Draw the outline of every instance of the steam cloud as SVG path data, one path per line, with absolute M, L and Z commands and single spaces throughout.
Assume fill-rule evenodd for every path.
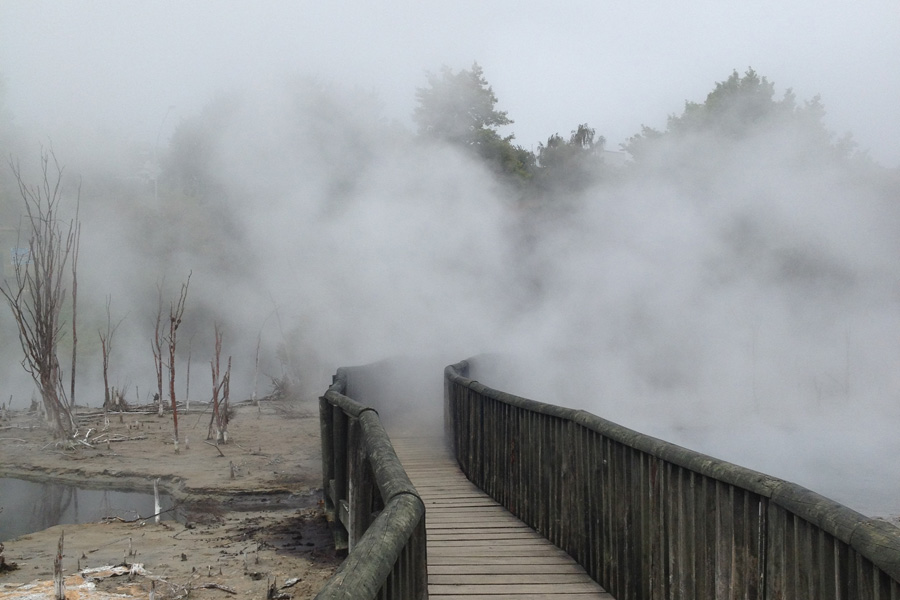
M 226 354 L 234 354 L 233 398 L 250 396 L 257 335 L 262 335 L 263 373 L 277 376 L 287 353 L 301 366 L 307 393 L 321 392 L 336 366 L 365 363 L 390 356 L 427 356 L 441 366 L 484 351 L 510 356 L 505 371 L 485 374 L 484 383 L 536 399 L 585 409 L 638 430 L 798 482 L 865 511 L 883 514 L 897 511 L 896 435 L 900 315 L 898 303 L 898 205 L 886 190 L 847 171 L 822 169 L 797 159 L 790 139 L 753 140 L 724 154 L 713 139 L 682 150 L 707 168 L 698 179 L 672 177 L 671 152 L 645 165 L 645 173 L 598 186 L 537 217 L 527 216 L 486 168 L 455 148 L 418 143 L 401 125 L 383 119 L 376 97 L 314 80 L 294 78 L 228 97 L 196 118 L 207 125 L 202 149 L 216 190 L 202 206 L 174 192 L 178 163 L 169 163 L 159 178 L 160 200 L 126 182 L 116 189 L 99 189 L 88 176 L 110 173 L 82 158 L 70 170 L 83 174 L 81 288 L 85 332 L 97 329 L 107 294 L 112 298 L 113 320 L 125 318 L 116 336 L 112 367 L 119 386 L 140 387 L 142 397 L 154 386 L 149 341 L 157 306 L 156 284 L 163 284 L 165 303 L 192 271 L 178 375 L 183 378 L 188 339 L 193 357 L 192 399 L 206 396 L 213 321 L 224 325 Z M 21 403 L 30 393 L 15 365 L 17 348 L 4 320 L 5 378 Z M 80 401 L 97 404 L 100 372 L 95 351 L 84 351 Z M 125 171 L 132 162 L 102 162 Z

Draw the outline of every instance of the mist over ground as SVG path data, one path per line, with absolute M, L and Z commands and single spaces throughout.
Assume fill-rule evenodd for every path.
M 842 152 L 840 136 L 811 139 L 822 132 L 775 116 L 754 124 L 749 133 L 691 130 L 632 145 L 631 163 L 613 168 L 611 155 L 600 161 L 599 174 L 570 185 L 572 178 L 544 178 L 538 193 L 459 144 L 424 138 L 409 123 L 417 88 L 429 83 L 421 68 L 438 70 L 443 57 L 418 67 L 410 88 L 376 90 L 322 74 L 287 69 L 256 74 L 237 85 L 217 82 L 192 93 L 203 97 L 196 105 L 167 110 L 163 103 L 140 139 L 80 124 L 32 127 L 30 119 L 17 118 L 12 101 L 0 109 L 4 154 L 14 154 L 33 178 L 39 145 L 51 145 L 65 168 L 65 199 L 70 203 L 81 181 L 82 254 L 79 257 L 79 402 L 97 407 L 102 401 L 97 331 L 107 324 L 105 309 L 109 297 L 112 323 L 118 323 L 110 365 L 114 385 L 125 390 L 128 402 L 147 402 L 156 386 L 149 346 L 161 288 L 165 312 L 190 273 L 190 285 L 183 330 L 179 332 L 178 391 L 186 389 L 187 360 L 191 358 L 190 398 L 208 400 L 214 323 L 224 334 L 223 358 L 233 356 L 232 400 L 263 395 L 288 374 L 308 397 L 323 392 L 336 367 L 412 355 L 433 364 L 435 397 L 422 399 L 431 418 L 440 399 L 440 366 L 487 351 L 508 357 L 503 370 L 478 379 L 492 386 L 542 401 L 582 408 L 635 429 L 778 476 L 785 477 L 871 514 L 898 514 L 898 369 L 900 358 L 899 173 L 862 153 Z M 20 366 L 17 339 L 8 311 L 0 311 L 0 399 L 24 407 L 34 388 Z M 592 161 L 639 132 L 639 120 L 622 135 L 606 130 L 622 126 L 612 111 L 590 124 L 608 139 L 583 149 Z M 684 89 L 655 88 L 641 101 L 664 107 L 643 119 L 662 133 L 666 114 L 680 114 Z M 4 227 L 21 216 L 10 171 L 0 170 Z M 499 93 L 499 106 L 517 123 L 499 130 L 535 127 L 515 109 L 523 98 Z M 714 85 L 744 63 L 729 64 L 704 79 L 691 101 L 701 103 Z M 485 74 L 491 83 L 509 80 L 511 68 L 493 68 L 485 58 Z M 563 145 L 582 117 L 542 133 L 544 139 L 559 131 Z M 7 83 L 7 98 L 19 98 L 16 80 Z M 795 81 L 778 79 L 777 99 Z M 469 69 L 471 56 L 452 67 Z
M 735 160 L 721 161 L 722 147 L 709 146 L 701 163 L 717 165 L 702 181 L 679 184 L 657 173 L 610 189 L 588 191 L 583 207 L 555 223 L 543 223 L 542 239 L 530 259 L 540 278 L 540 299 L 519 321 L 520 340 L 513 342 L 500 372 L 477 373 L 476 378 L 485 384 L 534 399 L 584 409 L 639 431 L 800 483 L 864 511 L 896 512 L 898 395 L 898 341 L 897 195 L 842 171 L 778 168 L 784 157 L 777 148 L 742 148 Z

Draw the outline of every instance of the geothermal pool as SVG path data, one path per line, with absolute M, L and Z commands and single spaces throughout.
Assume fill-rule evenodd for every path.
M 154 513 L 154 502 L 152 494 L 136 492 L 84 488 L 52 482 L 38 482 L 13 478 L 0 478 L 0 542 L 45 529 L 60 524 L 74 524 L 100 521 L 103 517 L 119 517 L 126 520 L 151 517 Z M 175 502 L 168 495 L 159 494 L 162 511 L 171 508 Z M 160 516 L 165 520 L 174 520 L 174 510 Z

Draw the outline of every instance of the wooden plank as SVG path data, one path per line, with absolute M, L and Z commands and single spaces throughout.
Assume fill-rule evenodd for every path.
M 508 531 L 501 529 L 488 531 L 477 530 L 479 532 L 456 533 L 451 531 L 446 533 L 434 532 L 428 532 L 428 540 L 435 542 L 472 542 L 473 544 L 486 542 L 501 542 L 505 544 L 525 544 L 536 543 L 543 544 L 546 540 L 531 530 L 518 530 Z
M 565 593 L 548 595 L 547 593 L 519 593 L 513 594 L 497 593 L 475 594 L 463 594 L 447 592 L 433 592 L 429 591 L 429 598 L 439 600 L 544 600 L 549 597 L 560 600 L 567 598 L 578 600 L 589 598 L 599 600 L 614 600 L 613 596 L 606 592 L 597 593 L 589 592 L 584 593 L 580 592 L 576 593 L 570 592 Z
M 584 573 L 533 573 L 525 574 L 521 573 L 515 574 L 493 573 L 466 574 L 458 573 L 441 575 L 429 573 L 429 585 L 483 585 L 487 586 L 532 585 L 561 584 L 570 585 L 594 582 Z
M 599 592 L 596 582 L 586 583 L 558 584 L 554 583 L 540 584 L 506 584 L 497 586 L 485 585 L 471 585 L 467 584 L 457 585 L 434 585 L 429 583 L 428 587 L 429 595 L 451 594 L 483 594 L 486 590 L 490 593 L 523 594 L 539 594 L 546 595 L 579 593 L 584 594 L 594 594 Z
M 535 556 L 552 557 L 572 560 L 567 554 L 555 547 L 550 548 L 538 546 L 484 546 L 470 547 L 464 546 L 433 546 L 429 542 L 428 547 L 428 561 L 431 562 L 433 556 L 461 556 L 484 557 L 498 556 L 511 557 L 528 557 Z
M 479 512 L 483 513 L 499 507 L 497 505 L 480 502 L 472 502 L 432 503 L 426 501 L 423 503 L 429 515 L 440 517 L 468 515 L 470 511 Z M 511 514 L 506 511 L 503 514 Z
M 468 507 L 464 510 L 454 509 L 434 509 L 429 512 L 429 524 L 445 526 L 452 526 L 458 524 L 471 527 L 475 523 L 487 526 L 494 523 L 505 524 L 518 524 L 528 526 L 509 513 L 493 510 L 493 507 Z
M 471 526 L 465 526 L 430 528 L 426 522 L 429 539 L 440 540 L 450 539 L 473 540 L 489 539 L 502 540 L 505 544 L 508 540 L 533 541 L 544 543 L 549 543 L 546 539 L 532 529 L 519 527 L 472 528 Z
M 472 521 L 450 520 L 444 522 L 430 523 L 426 523 L 428 530 L 437 534 L 446 534 L 455 533 L 459 535 L 486 533 L 508 534 L 517 532 L 538 534 L 533 530 L 523 523 L 510 520 L 505 517 L 495 522 L 485 523 L 484 526 L 474 526 Z
M 542 566 L 558 568 L 562 566 L 569 566 L 580 570 L 580 566 L 573 562 L 569 556 L 562 552 L 554 554 L 544 553 L 533 553 L 515 557 L 497 555 L 481 556 L 472 556 L 465 554 L 447 554 L 443 552 L 428 557 L 429 570 L 433 564 L 438 567 L 447 566 L 464 566 L 468 565 L 488 567 L 495 566 L 506 566 L 519 565 L 527 567 L 532 566 Z
M 438 497 L 423 497 L 423 503 L 427 508 L 430 506 L 436 507 L 471 506 L 496 506 L 496 503 L 490 503 L 480 496 L 474 493 L 458 493 L 454 494 L 448 494 Z
M 439 533 L 454 530 L 463 530 L 471 527 L 472 520 L 468 519 L 451 517 L 442 519 L 433 518 L 427 523 L 428 529 Z M 479 530 L 514 529 L 531 529 L 519 521 L 513 520 L 504 515 L 497 517 L 479 517 L 483 520 L 483 526 L 478 528 Z M 484 519 L 490 519 L 488 522 Z
M 480 494 L 484 493 L 470 482 L 438 481 L 426 482 L 422 482 L 416 479 L 416 486 L 417 490 L 421 495 L 428 496 L 440 496 L 448 492 L 472 492 Z
M 428 566 L 429 577 L 440 575 L 463 575 L 486 574 L 508 575 L 519 574 L 586 574 L 581 566 L 568 562 L 560 561 L 555 563 L 543 564 L 523 564 L 518 562 L 512 563 L 486 564 L 482 562 L 475 564 L 434 564 Z
M 426 504 L 426 508 L 430 506 L 429 516 L 433 523 L 442 520 L 480 519 L 493 520 L 507 520 L 521 521 L 502 507 L 486 505 L 482 506 L 478 505 L 468 505 L 461 507 L 430 505 Z
M 483 493 L 476 489 L 466 490 L 468 489 L 444 489 L 436 491 L 432 490 L 430 494 L 426 491 L 421 491 L 417 489 L 418 492 L 423 495 L 423 499 L 431 501 L 453 499 L 483 499 Z
M 428 544 L 428 548 L 455 547 L 468 547 L 474 550 L 477 548 L 488 547 L 495 548 L 499 551 L 524 547 L 532 548 L 536 547 L 557 548 L 551 544 L 549 546 L 544 538 L 517 539 L 511 540 L 483 539 L 441 540 L 432 540 L 429 535 Z

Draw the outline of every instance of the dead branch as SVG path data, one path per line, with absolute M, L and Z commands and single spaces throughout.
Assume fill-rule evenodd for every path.
M 204 444 L 205 443 L 214 447 L 215 447 L 221 457 L 225 457 L 224 453 L 221 450 L 218 444 L 207 440 L 204 440 Z
M 190 586 L 191 588 L 196 589 L 217 589 L 225 592 L 231 594 L 237 594 L 237 591 L 232 588 L 213 582 L 205 582 L 207 583 L 195 584 Z

